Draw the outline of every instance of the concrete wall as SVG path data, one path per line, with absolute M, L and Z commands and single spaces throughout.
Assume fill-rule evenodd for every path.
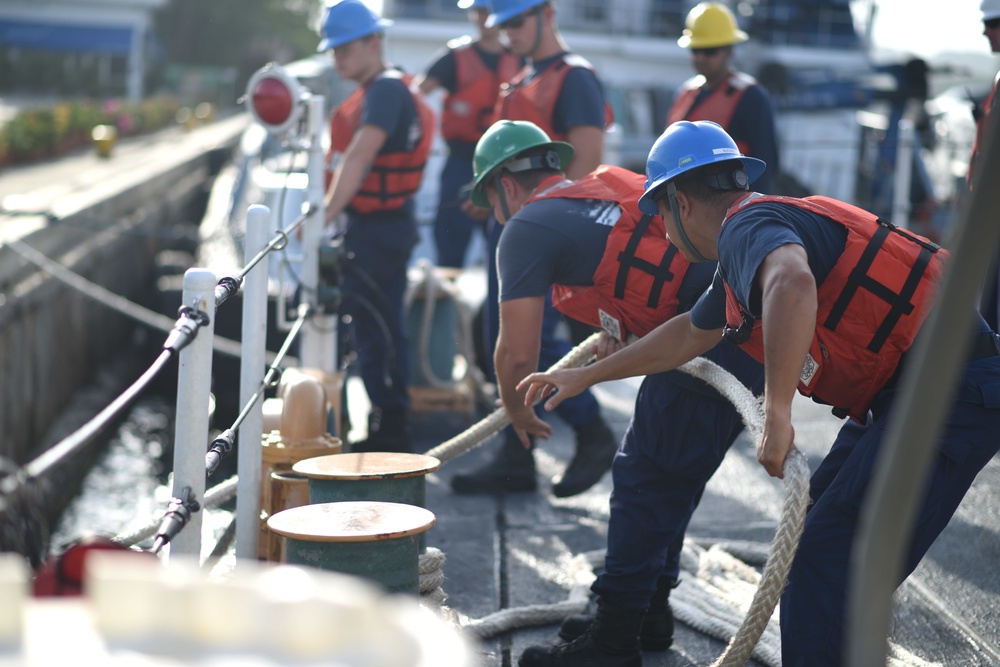
M 121 352 L 134 348 L 135 322 L 36 267 L 9 245 L 0 246 L 0 455 L 24 465 L 56 440 L 50 431 L 80 389 L 100 377 L 102 370 L 121 367 Z M 189 136 L 165 137 L 172 160 L 149 159 L 136 152 L 122 157 L 120 179 L 109 173 L 89 201 L 57 221 L 40 225 L 16 239 L 92 282 L 135 302 L 147 301 L 155 285 L 154 258 L 159 251 L 171 246 L 179 225 L 196 226 L 221 153 L 229 154 L 245 121 L 210 139 L 192 143 Z M 82 459 L 66 461 L 64 472 L 56 472 L 47 487 L 62 487 L 79 475 Z M 125 388 L 156 358 L 151 357 L 121 387 Z M 151 336 L 162 342 L 167 334 L 154 331 Z M 53 506 L 53 501 L 44 500 L 42 506 Z M 0 214 L 0 233 L 5 222 Z M 36 177 L 44 181 L 43 169 Z M 94 407 L 94 415 L 105 406 Z

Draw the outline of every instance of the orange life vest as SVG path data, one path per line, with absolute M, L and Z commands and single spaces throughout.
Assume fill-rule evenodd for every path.
M 930 309 L 938 283 L 942 277 L 948 253 L 927 239 L 898 228 L 859 208 L 827 197 L 815 196 L 802 199 L 753 194 L 735 203 L 727 214 L 727 218 L 744 207 L 765 202 L 779 202 L 799 207 L 834 221 L 847 229 L 846 247 L 831 271 L 818 288 L 817 322 L 811 346 L 801 373 L 798 388 L 802 394 L 833 406 L 838 412 L 862 422 L 877 392 L 884 387 L 896 372 L 903 355 L 911 346 Z M 726 338 L 741 345 L 744 350 L 761 363 L 765 360 L 760 320 L 754 320 L 737 300 L 731 288 L 726 284 Z
M 443 102 L 441 125 L 442 136 L 447 141 L 477 142 L 491 123 L 493 111 L 499 92 L 500 85 L 512 79 L 520 68 L 520 59 L 506 50 L 499 55 L 496 72 L 487 66 L 469 37 L 449 43 L 454 60 L 456 76 L 456 90 L 446 96 Z
M 411 131 L 412 150 L 379 153 L 357 193 L 347 207 L 358 213 L 367 213 L 397 210 L 406 204 L 420 188 L 424 168 L 430 153 L 436 122 L 433 112 L 420 95 L 411 86 L 413 77 L 396 70 L 385 70 L 378 78 L 394 80 L 406 88 L 413 100 L 419 125 L 419 137 Z M 359 127 L 367 86 L 356 89 L 337 109 L 331 119 L 331 154 L 345 152 Z M 332 175 L 328 169 L 326 183 L 328 189 Z
M 593 71 L 593 66 L 584 58 L 578 54 L 566 53 L 554 63 L 529 80 L 528 75 L 533 71 L 530 65 L 525 67 L 510 81 L 501 85 L 493 118 L 493 122 L 504 119 L 530 121 L 545 131 L 553 141 L 567 141 L 566 133 L 555 131 L 553 117 L 557 100 L 567 74 L 574 68 L 583 68 Z M 605 128 L 609 127 L 614 119 L 613 111 L 610 105 L 605 101 Z
M 715 87 L 697 107 L 692 109 L 705 83 L 705 77 L 698 75 L 685 82 L 681 87 L 667 117 L 666 125 L 681 120 L 695 121 L 706 120 L 715 122 L 728 131 L 736 109 L 746 90 L 757 84 L 756 80 L 747 74 L 731 71 L 727 81 Z M 749 155 L 749 145 L 738 141 L 737 145 L 744 155 Z
M 603 165 L 578 181 L 569 181 L 557 175 L 542 182 L 528 202 L 551 198 L 583 199 L 613 201 L 620 205 L 622 214 L 610 231 L 604 251 L 591 285 L 554 285 L 552 299 L 558 310 L 578 321 L 600 327 L 624 343 L 630 335 L 642 336 L 678 313 L 677 293 L 689 264 L 667 238 L 662 218 L 642 213 L 636 204 L 644 189 L 644 176 L 619 167 Z

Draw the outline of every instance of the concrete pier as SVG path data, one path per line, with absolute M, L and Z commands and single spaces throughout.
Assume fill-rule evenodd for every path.
M 59 439 L 59 429 L 52 428 L 82 386 L 96 381 L 102 370 L 120 362 L 121 351 L 133 344 L 135 321 L 81 294 L 27 260 L 10 245 L 19 241 L 91 282 L 128 299 L 141 302 L 154 285 L 154 258 L 158 252 L 188 238 L 196 238 L 197 224 L 216 171 L 227 159 L 249 120 L 242 114 L 188 132 L 179 127 L 121 141 L 112 158 L 101 158 L 91 149 L 82 149 L 66 157 L 17 168 L 9 167 L 0 174 L 0 305 L 0 454 L 22 465 Z M 54 512 L 62 506 L 61 490 L 67 480 L 57 473 L 50 485 L 53 498 L 43 503 Z M 67 424 L 67 433 L 80 424 Z

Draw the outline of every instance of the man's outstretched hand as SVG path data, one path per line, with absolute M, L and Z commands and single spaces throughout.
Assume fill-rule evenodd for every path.
M 548 397 L 544 404 L 544 408 L 548 411 L 552 411 L 565 400 L 580 393 L 589 387 L 589 383 L 585 379 L 585 369 L 579 368 L 542 372 L 535 372 L 522 379 L 517 386 L 517 390 L 525 392 L 525 405 L 529 406 Z

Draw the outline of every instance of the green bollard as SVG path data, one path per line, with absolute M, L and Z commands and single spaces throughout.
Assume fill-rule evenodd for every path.
M 308 480 L 310 504 L 349 501 L 377 501 L 399 503 L 425 507 L 426 475 L 438 469 L 441 464 L 439 459 L 419 454 L 380 452 L 324 455 L 299 461 L 293 465 L 292 471 Z M 425 536 L 421 534 L 420 543 L 421 554 L 426 549 Z
M 398 503 L 360 501 L 311 504 L 282 511 L 269 518 L 267 524 L 271 530 L 285 538 L 286 562 L 354 575 L 378 583 L 391 593 L 406 593 L 419 596 L 419 537 L 435 523 L 435 515 L 424 508 Z

